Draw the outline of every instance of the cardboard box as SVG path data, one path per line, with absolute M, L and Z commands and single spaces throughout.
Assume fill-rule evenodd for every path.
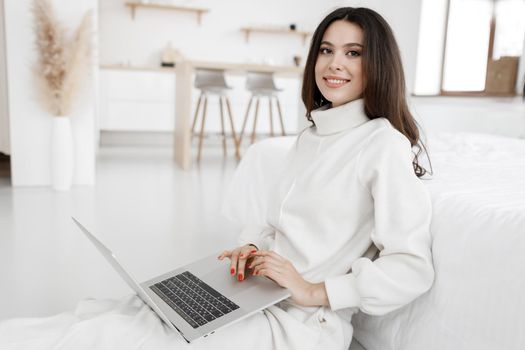
M 519 57 L 502 56 L 499 60 L 494 60 L 490 59 L 488 63 L 486 80 L 485 91 L 486 93 L 495 94 L 515 94 L 515 87 L 516 85 Z

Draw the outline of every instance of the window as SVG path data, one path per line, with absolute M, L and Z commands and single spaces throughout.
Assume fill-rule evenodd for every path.
M 523 49 L 525 33 L 525 0 L 423 0 L 422 4 L 415 87 L 413 92 L 420 95 L 461 94 L 483 95 L 501 92 L 514 93 L 518 66 L 518 57 L 523 55 Z
M 525 0 L 500 0 L 495 3 L 495 14 L 496 28 L 494 42 L 494 48 L 492 58 L 495 60 L 499 59 L 503 56 L 512 56 L 514 57 L 523 55 L 523 48 L 525 32 Z
M 448 15 L 448 20 L 443 69 L 442 90 L 447 91 L 484 91 L 485 87 L 488 54 L 490 38 L 490 29 L 493 6 L 492 0 L 450 0 Z

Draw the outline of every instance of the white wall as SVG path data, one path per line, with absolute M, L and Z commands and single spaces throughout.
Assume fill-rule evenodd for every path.
M 411 109 L 426 134 L 442 132 L 471 132 L 492 134 L 525 139 L 525 106 L 520 97 L 447 97 L 442 96 L 438 97 L 412 97 L 410 103 Z
M 10 154 L 9 133 L 7 93 L 7 72 L 6 67 L 4 21 L 4 16 L 3 1 L 0 1 L 0 152 L 7 154 Z
M 50 137 L 52 117 L 37 101 L 35 97 L 34 83 L 31 68 L 37 58 L 34 46 L 34 39 L 32 15 L 30 10 L 31 0 L 4 1 L 4 14 L 6 38 L 9 110 L 11 145 L 11 170 L 13 186 L 38 185 L 47 185 L 51 184 L 50 173 Z M 84 103 L 74 113 L 72 117 L 72 125 L 75 144 L 75 168 L 73 184 L 94 184 L 94 173 L 95 148 L 94 107 L 95 103 L 94 92 L 95 81 L 93 74 L 89 79 L 87 91 L 83 99 Z M 81 0 L 75 1 L 53 0 L 59 18 L 70 28 L 77 28 L 83 13 L 89 9 L 97 10 L 97 4 L 95 0 Z
M 131 20 L 131 10 L 124 6 L 124 0 L 108 0 L 100 2 L 100 62 L 107 64 L 121 63 L 142 66 L 159 65 L 161 51 L 170 40 L 187 58 L 202 60 L 239 62 L 255 62 L 270 61 L 276 64 L 292 64 L 293 55 L 306 55 L 309 43 L 303 44 L 301 37 L 288 35 L 252 34 L 248 44 L 240 27 L 251 25 L 270 25 L 285 26 L 296 22 L 298 29 L 312 31 L 325 14 L 332 8 L 334 0 L 320 1 L 311 1 L 306 4 L 303 0 L 220 0 L 207 0 L 173 1 L 173 3 L 183 3 L 188 6 L 204 7 L 211 10 L 202 16 L 202 25 L 198 25 L 195 14 L 191 13 L 156 10 L 152 9 L 137 9 L 135 20 Z

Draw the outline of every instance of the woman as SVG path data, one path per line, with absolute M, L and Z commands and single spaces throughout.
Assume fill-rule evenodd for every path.
M 299 135 L 286 167 L 268 201 L 267 226 L 246 228 L 241 238 L 242 246 L 222 254 L 218 259 L 231 258 L 231 271 L 241 281 L 249 274 L 269 277 L 292 293 L 290 307 L 315 312 L 322 307 L 325 321 L 329 313 L 334 328 L 342 327 L 358 309 L 373 315 L 385 314 L 408 303 L 429 289 L 434 277 L 430 248 L 431 243 L 430 232 L 431 206 L 425 189 L 419 179 L 425 172 L 411 152 L 411 147 L 419 144 L 418 128 L 406 105 L 404 76 L 399 51 L 390 27 L 380 15 L 366 8 L 340 8 L 327 16 L 314 33 L 305 69 L 302 94 L 311 126 Z M 346 349 L 351 339 L 352 328 L 347 328 L 334 345 Z M 376 261 L 364 256 L 375 249 L 379 250 Z
M 137 299 L 117 305 L 95 305 L 100 311 L 88 313 L 77 311 L 70 322 L 49 320 L 24 335 L 25 343 L 6 340 L 13 348 L 20 344 L 44 348 L 51 345 L 60 348 L 132 348 L 153 349 L 174 348 L 211 349 L 215 348 L 286 349 L 348 349 L 352 336 L 351 316 L 359 310 L 374 315 L 385 314 L 410 302 L 430 288 L 434 277 L 430 249 L 430 228 L 431 210 L 429 198 L 418 177 L 425 173 L 410 150 L 419 143 L 418 129 L 406 106 L 404 77 L 398 48 L 390 28 L 380 15 L 366 8 L 340 8 L 327 16 L 314 33 L 305 69 L 302 95 L 311 125 L 299 135 L 284 170 L 270 193 L 265 226 L 246 227 L 241 236 L 241 246 L 223 253 L 218 259 L 231 259 L 231 273 L 241 282 L 247 278 L 269 278 L 291 291 L 292 297 L 232 326 L 219 330 L 212 336 L 187 346 L 177 335 L 161 327 L 158 319 Z M 0 326 L 0 333 L 15 334 L 17 329 L 16 324 Z M 116 308 L 121 311 L 116 314 L 103 311 Z M 0 340 L 0 348 L 11 348 Z

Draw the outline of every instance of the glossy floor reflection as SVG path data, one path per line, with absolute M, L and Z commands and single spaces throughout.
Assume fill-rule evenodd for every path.
M 75 187 L 70 192 L 59 193 L 47 188 L 11 188 L 7 181 L 0 182 L 0 283 L 2 287 L 0 302 L 0 318 L 50 315 L 73 308 L 82 298 L 116 298 L 133 292 L 76 227 L 70 217 L 75 216 L 110 248 L 138 281 L 142 281 L 203 255 L 222 250 L 235 245 L 239 229 L 220 215 L 221 198 L 237 164 L 233 157 L 224 159 L 220 150 L 205 150 L 200 166 L 195 166 L 189 171 L 183 171 L 174 163 L 170 148 L 102 148 L 97 161 L 97 179 L 95 187 Z

